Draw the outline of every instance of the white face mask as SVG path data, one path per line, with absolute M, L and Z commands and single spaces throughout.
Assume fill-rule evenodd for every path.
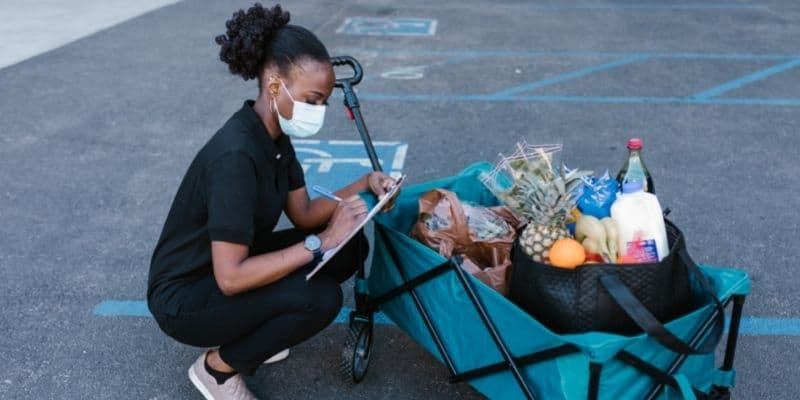
M 293 102 L 292 119 L 287 119 L 282 116 L 277 106 L 277 101 L 274 102 L 274 107 L 278 117 L 280 127 L 284 133 L 292 137 L 301 138 L 306 138 L 315 135 L 320 130 L 323 125 L 326 108 L 326 105 L 314 105 L 302 102 L 295 101 L 281 79 L 281 85 Z

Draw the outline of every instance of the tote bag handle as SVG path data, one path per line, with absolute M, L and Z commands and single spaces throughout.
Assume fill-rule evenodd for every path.
M 707 354 L 715 350 L 722 336 L 724 325 L 724 307 L 720 301 L 714 293 L 713 288 L 705 276 L 689 256 L 686 250 L 683 248 L 679 250 L 679 255 L 685 266 L 697 279 L 705 292 L 712 300 L 717 311 L 715 322 L 710 335 L 710 340 L 706 340 L 698 349 L 691 346 L 673 334 L 642 304 L 625 284 L 613 273 L 604 274 L 600 278 L 600 282 L 614 300 L 635 323 L 646 333 L 668 349 L 680 354 Z

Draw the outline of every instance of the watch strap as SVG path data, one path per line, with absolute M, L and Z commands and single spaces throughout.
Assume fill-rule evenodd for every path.
M 317 264 L 322 261 L 323 255 L 321 248 L 316 248 L 318 249 L 314 249 L 312 252 L 314 258 L 313 260 L 315 264 Z

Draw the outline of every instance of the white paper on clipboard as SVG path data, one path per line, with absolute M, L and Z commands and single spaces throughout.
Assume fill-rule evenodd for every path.
M 306 276 L 306 280 L 309 280 L 332 258 L 377 214 L 396 196 L 399 191 L 405 178 L 404 174 L 396 180 L 395 184 L 390 191 L 385 194 L 366 216 L 348 235 L 338 246 L 325 252 L 322 259 L 318 265 Z

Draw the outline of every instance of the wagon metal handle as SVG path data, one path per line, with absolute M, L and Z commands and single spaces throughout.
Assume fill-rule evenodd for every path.
M 351 87 L 356 85 L 363 79 L 363 70 L 359 62 L 354 58 L 350 56 L 337 56 L 331 58 L 331 63 L 334 67 L 338 66 L 349 65 L 353 70 L 353 76 L 345 78 L 337 78 L 335 81 L 335 86 L 339 88 L 343 88 L 347 82 Z

